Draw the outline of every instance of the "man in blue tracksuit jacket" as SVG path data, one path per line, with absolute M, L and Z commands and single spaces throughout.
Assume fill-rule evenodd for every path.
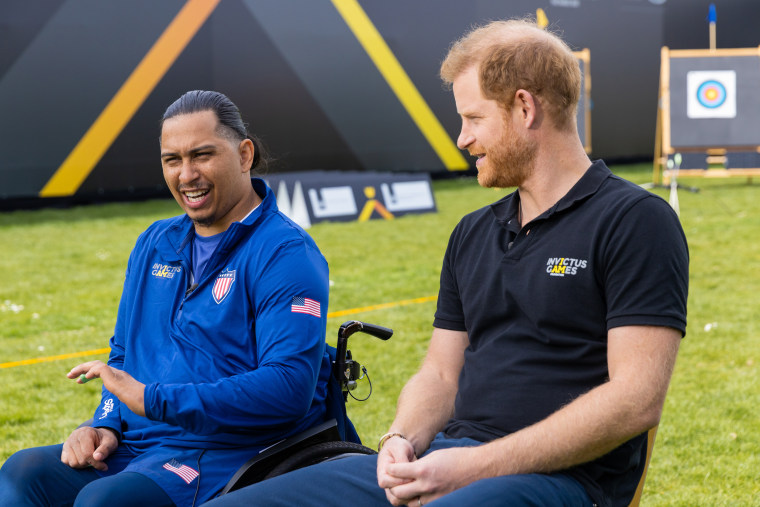
M 186 214 L 154 223 L 140 236 L 130 257 L 108 364 L 96 360 L 73 368 L 68 377 L 102 378 L 103 394 L 91 427 L 77 429 L 64 444 L 22 451 L 11 457 L 0 472 L 0 505 L 187 505 L 198 504 L 214 496 L 245 461 L 266 446 L 324 421 L 330 362 L 325 349 L 325 330 L 328 299 L 328 267 L 312 238 L 279 211 L 272 192 L 261 179 L 250 179 L 250 170 L 257 162 L 258 150 L 242 123 L 238 109 L 222 93 L 189 91 L 168 108 L 162 121 L 162 163 L 167 184 Z

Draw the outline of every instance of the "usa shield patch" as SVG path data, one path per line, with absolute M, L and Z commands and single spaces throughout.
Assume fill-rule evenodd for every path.
M 213 299 L 218 304 L 222 302 L 228 295 L 235 280 L 236 271 L 227 269 L 218 275 L 214 283 L 212 290 Z

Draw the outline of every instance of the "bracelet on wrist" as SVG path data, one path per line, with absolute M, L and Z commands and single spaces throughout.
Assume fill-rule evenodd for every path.
M 380 438 L 380 439 L 378 443 L 378 452 L 380 452 L 383 446 L 387 440 L 394 437 L 398 437 L 403 439 L 406 440 L 406 438 L 403 434 L 396 432 L 390 432 L 385 434 Z

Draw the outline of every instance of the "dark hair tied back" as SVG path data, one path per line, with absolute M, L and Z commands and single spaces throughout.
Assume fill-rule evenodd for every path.
M 254 156 L 251 169 L 255 169 L 261 160 L 261 143 L 254 137 L 249 134 L 238 107 L 225 95 L 215 91 L 193 90 L 185 93 L 171 104 L 164 113 L 160 122 L 161 130 L 165 121 L 176 116 L 212 110 L 218 119 L 221 130 L 220 134 L 238 142 L 248 138 L 254 143 Z

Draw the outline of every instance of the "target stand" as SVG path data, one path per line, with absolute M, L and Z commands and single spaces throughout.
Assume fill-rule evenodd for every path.
M 664 46 L 661 51 L 661 68 L 653 169 L 653 185 L 667 184 L 671 176 L 667 163 L 680 153 L 678 175 L 721 178 L 738 176 L 750 178 L 760 175 L 760 47 L 750 48 L 692 50 L 671 50 Z

